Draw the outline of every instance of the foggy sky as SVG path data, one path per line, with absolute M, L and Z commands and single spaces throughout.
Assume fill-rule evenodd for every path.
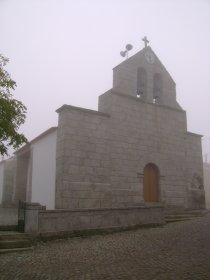
M 28 107 L 27 121 L 21 128 L 21 132 L 30 140 L 52 126 L 57 126 L 57 113 L 54 111 L 64 104 L 72 105 L 97 110 L 98 96 L 112 87 L 112 69 L 124 60 L 119 54 L 128 42 L 134 46 L 130 56 L 142 49 L 144 45 L 141 39 L 146 35 L 150 41 L 150 45 L 173 78 L 176 83 L 177 93 L 177 99 L 183 109 L 187 111 L 188 131 L 204 135 L 203 146 L 203 154 L 210 153 L 210 82 L 209 78 L 210 68 L 210 0 L 202 0 L 94 0 L 0 0 L 0 53 L 9 58 L 10 62 L 7 69 L 18 86 L 14 93 L 15 97 L 23 102 Z M 210 154 L 208 158 L 210 163 Z

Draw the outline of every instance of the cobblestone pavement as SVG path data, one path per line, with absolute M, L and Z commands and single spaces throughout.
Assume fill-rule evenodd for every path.
M 175 279 L 180 280 L 184 279 L 195 280 L 210 280 L 210 213 L 206 216 L 187 221 L 168 224 L 164 227 L 152 228 L 147 228 L 104 235 L 98 235 L 82 238 L 80 237 L 62 240 L 51 241 L 46 243 L 39 242 L 33 251 L 0 255 L 0 280 L 23 279 L 28 280 L 32 279 L 41 280 L 96 280 L 124 279 L 131 280 L 171 280 Z

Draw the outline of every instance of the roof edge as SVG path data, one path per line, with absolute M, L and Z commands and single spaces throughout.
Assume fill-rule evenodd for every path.
M 190 135 L 188 136 L 192 136 L 201 137 L 199 138 L 203 137 L 203 135 L 194 133 L 192 132 L 187 131 L 186 134 Z
M 48 129 L 33 139 L 25 145 L 13 153 L 16 155 L 20 155 L 21 153 L 29 151 L 30 147 L 30 145 L 39 140 L 45 136 L 57 130 L 57 127 L 52 127 Z
M 145 47 L 130 57 L 124 60 L 113 68 L 112 70 L 115 70 L 115 68 L 119 67 L 123 64 L 130 60 L 135 58 L 135 56 L 137 56 L 142 53 L 147 52 L 145 51 L 150 50 L 155 56 L 157 60 L 164 69 L 168 74 L 171 80 L 173 81 L 174 85 L 176 85 L 175 81 L 174 80 L 171 75 L 166 68 L 159 58 L 150 46 L 146 46 L 148 47 Z
M 64 105 L 57 109 L 56 112 L 59 113 L 60 113 L 65 110 L 73 110 L 83 112 L 85 113 L 98 115 L 106 117 L 110 117 L 110 115 L 106 113 L 102 113 L 102 112 L 90 109 L 82 108 L 83 107 L 78 107 L 70 105 L 64 104 Z

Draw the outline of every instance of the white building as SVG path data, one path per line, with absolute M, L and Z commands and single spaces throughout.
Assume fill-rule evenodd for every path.
M 0 166 L 0 197 L 3 205 L 8 204 L 12 204 L 17 205 L 19 200 L 30 202 L 38 202 L 44 205 L 49 209 L 54 209 L 55 205 L 55 180 L 56 158 L 56 149 L 57 129 L 56 127 L 52 127 L 40 135 L 24 146 L 15 153 L 15 157 L 1 163 Z

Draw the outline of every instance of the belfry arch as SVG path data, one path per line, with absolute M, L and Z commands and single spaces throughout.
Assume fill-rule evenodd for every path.
M 143 189 L 144 201 L 147 202 L 159 202 L 160 200 L 160 185 L 159 183 L 160 173 L 158 168 L 155 164 L 151 163 L 150 163 L 145 166 L 144 171 Z
M 145 69 L 141 67 L 142 68 L 138 68 L 137 73 L 137 97 L 145 99 L 146 98 L 147 90 L 147 74 Z
M 163 85 L 162 78 L 161 74 L 157 73 L 154 74 L 153 83 L 153 101 L 155 101 L 155 103 L 159 103 L 161 100 L 162 95 L 162 91 Z

